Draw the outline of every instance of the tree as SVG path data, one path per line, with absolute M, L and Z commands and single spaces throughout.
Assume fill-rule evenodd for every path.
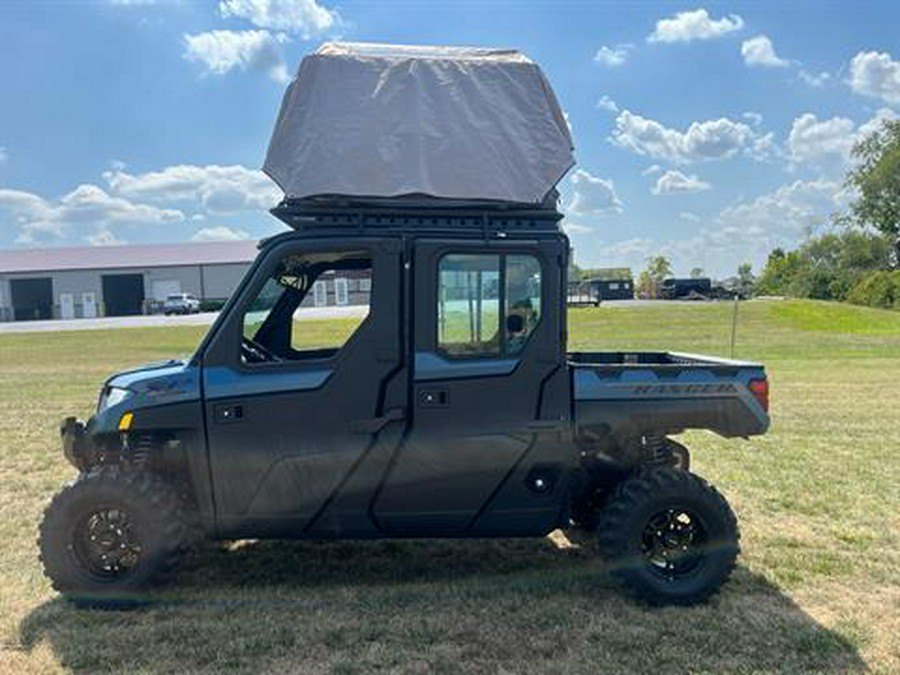
M 643 270 L 640 274 L 635 284 L 636 296 L 641 299 L 651 299 L 656 297 L 657 288 L 655 283 L 649 274 L 647 270 Z
M 581 267 L 576 264 L 572 258 L 569 262 L 568 275 L 568 281 L 580 281 L 584 278 L 584 273 Z
M 755 282 L 755 278 L 752 272 L 752 268 L 750 263 L 742 263 L 737 270 L 737 290 L 742 297 L 748 297 L 752 294 Z
M 808 239 L 797 250 L 786 252 L 778 247 L 772 251 L 754 287 L 755 293 L 771 295 L 787 295 L 827 300 L 844 300 L 852 288 L 866 276 L 874 271 L 885 270 L 889 267 L 892 245 L 886 237 L 872 232 L 848 229 L 836 234 L 832 233 Z
M 661 283 L 666 278 L 672 276 L 672 268 L 670 260 L 666 256 L 659 255 L 648 258 L 648 263 L 647 270 L 651 278 Z
M 668 258 L 662 255 L 657 255 L 647 259 L 647 268 L 640 275 L 636 287 L 640 297 L 653 298 L 659 297 L 661 287 L 664 280 L 672 275 L 672 268 L 671 263 Z
M 785 252 L 782 248 L 775 248 L 769 255 L 766 263 L 757 281 L 756 288 L 757 293 L 767 295 L 784 295 L 788 293 L 788 287 L 802 265 L 800 254 L 796 251 Z
M 697 279 L 701 278 L 705 276 L 704 269 L 697 267 L 693 267 L 690 273 L 690 277 L 693 279 Z
M 894 266 L 900 265 L 900 120 L 887 120 L 876 130 L 856 143 L 851 154 L 858 164 L 848 173 L 846 185 L 855 188 L 859 195 L 851 205 L 851 220 L 860 226 L 872 226 L 894 242 Z

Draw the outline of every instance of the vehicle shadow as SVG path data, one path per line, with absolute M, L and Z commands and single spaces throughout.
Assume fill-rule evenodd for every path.
M 58 597 L 34 609 L 19 625 L 20 648 L 27 653 L 47 644 L 60 664 L 77 672 L 201 672 L 273 670 L 287 672 L 366 672 L 377 669 L 424 672 L 599 672 L 641 672 L 663 668 L 675 672 L 860 672 L 868 670 L 855 645 L 844 636 L 819 624 L 783 592 L 762 577 L 740 566 L 723 592 L 704 605 L 690 608 L 649 608 L 624 597 L 603 572 L 590 545 L 578 546 L 560 536 L 541 540 L 334 542 L 241 542 L 227 546 L 210 545 L 190 557 L 174 585 L 146 597 L 147 604 L 134 611 L 81 611 Z

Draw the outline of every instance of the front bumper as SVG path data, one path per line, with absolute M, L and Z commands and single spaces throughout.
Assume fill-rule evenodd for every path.
M 60 425 L 60 432 L 64 455 L 71 464 L 81 471 L 88 465 L 88 452 L 91 446 L 90 440 L 86 433 L 85 423 L 73 417 L 66 417 Z

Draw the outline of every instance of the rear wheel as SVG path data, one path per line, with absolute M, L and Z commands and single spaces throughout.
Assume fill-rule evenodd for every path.
M 141 592 L 164 579 L 175 567 L 186 546 L 187 531 L 178 495 L 171 486 L 150 473 L 118 466 L 107 466 L 83 475 L 56 495 L 46 510 L 40 529 L 39 547 L 44 569 L 55 589 L 78 604 L 93 606 L 127 606 L 141 602 Z
M 735 516 L 720 493 L 700 477 L 681 470 L 658 468 L 642 470 L 619 484 L 600 512 L 598 529 L 600 552 L 611 566 L 611 575 L 631 594 L 652 604 L 688 605 L 703 601 L 719 589 L 733 570 L 739 550 L 739 533 Z

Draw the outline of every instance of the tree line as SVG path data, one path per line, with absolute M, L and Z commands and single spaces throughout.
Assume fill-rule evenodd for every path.
M 900 120 L 884 121 L 879 128 L 855 144 L 852 150 L 853 167 L 847 173 L 845 185 L 856 194 L 848 212 L 832 217 L 833 231 L 819 236 L 810 236 L 794 250 L 774 249 L 758 277 L 754 277 L 748 264 L 741 265 L 736 276 L 727 281 L 741 295 L 785 295 L 795 297 L 843 301 L 876 307 L 900 309 L 900 174 Z M 647 297 L 657 297 L 662 280 L 673 274 L 670 262 L 664 255 L 648 258 L 648 266 L 640 275 L 636 284 L 638 292 Z M 691 276 L 702 275 L 702 270 L 694 269 Z

